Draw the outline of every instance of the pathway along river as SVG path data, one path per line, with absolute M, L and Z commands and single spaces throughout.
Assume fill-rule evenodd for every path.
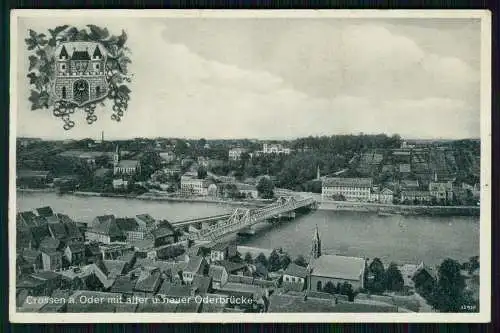
M 280 246 L 293 257 L 301 254 L 305 256 L 309 254 L 313 232 L 317 224 L 319 229 L 324 253 L 328 253 L 372 258 L 379 257 L 385 262 L 394 261 L 400 263 L 415 263 L 422 260 L 431 265 L 438 264 L 447 257 L 462 261 L 479 254 L 479 217 L 461 217 L 401 216 L 397 215 L 382 217 L 374 213 L 348 212 L 317 210 L 291 221 L 274 224 L 263 223 L 258 225 L 256 234 L 247 238 L 238 238 L 238 244 L 272 249 Z M 207 203 L 152 201 L 134 199 L 93 197 L 61 196 L 54 193 L 33 193 L 17 192 L 17 211 L 29 210 L 42 206 L 51 206 L 56 212 L 65 213 L 77 221 L 88 222 L 98 215 L 111 214 L 118 216 L 131 216 L 143 213 L 148 213 L 157 219 L 166 219 L 172 222 L 193 218 L 219 214 L 234 210 L 235 206 Z

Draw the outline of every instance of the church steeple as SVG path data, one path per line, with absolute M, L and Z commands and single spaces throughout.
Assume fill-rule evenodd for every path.
M 321 256 L 321 242 L 319 234 L 318 226 L 316 224 L 316 227 L 315 232 L 313 236 L 312 243 L 311 259 L 315 259 Z
M 120 154 L 119 147 L 120 146 L 116 145 L 116 148 L 113 158 L 114 165 L 117 165 L 119 163 L 120 159 Z

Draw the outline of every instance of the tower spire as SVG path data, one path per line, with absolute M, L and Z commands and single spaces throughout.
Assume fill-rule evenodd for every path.
M 318 226 L 316 224 L 316 226 L 312 241 L 312 248 L 311 259 L 315 259 L 321 256 L 321 240 L 320 238 Z

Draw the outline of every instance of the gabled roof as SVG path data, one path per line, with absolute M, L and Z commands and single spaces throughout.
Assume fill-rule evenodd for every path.
M 60 213 L 57 213 L 56 215 L 60 222 L 65 223 L 63 224 L 70 223 L 74 223 L 74 222 L 68 215 Z
M 171 297 L 178 297 L 189 296 L 191 293 L 191 286 L 187 285 L 183 285 L 174 283 L 168 281 L 164 281 L 158 292 L 158 294 L 165 295 Z
M 223 274 L 225 270 L 226 269 L 222 266 L 215 265 L 211 265 L 209 269 L 208 275 L 215 281 L 220 282 L 222 279 Z
M 96 217 L 93 221 L 94 223 L 98 223 L 99 224 L 105 222 L 109 220 L 114 220 L 115 218 L 115 216 L 113 215 L 103 215 L 101 216 L 96 216 Z
M 48 223 L 59 223 L 60 221 L 60 220 L 56 215 L 52 215 L 50 216 L 44 217 L 44 218 L 47 222 Z
M 196 274 L 192 282 L 192 286 L 196 287 L 199 293 L 202 294 L 206 294 L 209 290 L 211 285 L 212 279 L 211 277 L 207 276 L 200 275 Z
M 26 226 L 30 227 L 38 225 L 37 221 L 36 220 L 36 216 L 33 212 L 29 211 L 24 211 L 26 212 L 21 212 L 16 215 L 16 219 L 18 223 L 22 223 Z
M 197 273 L 199 271 L 201 264 L 203 260 L 203 257 L 197 256 L 191 256 L 193 257 L 189 257 L 189 261 L 187 266 L 184 270 L 184 271 L 193 273 Z
M 123 232 L 128 231 L 133 231 L 137 230 L 138 225 L 136 220 L 132 218 L 116 218 L 116 223 L 118 226 Z
M 61 240 L 67 237 L 66 229 L 63 223 L 57 222 L 59 223 L 49 223 L 48 226 L 50 231 L 53 236 L 54 237 L 60 240 Z
M 122 293 L 132 293 L 134 288 L 135 283 L 132 280 L 129 276 L 120 276 L 118 277 L 117 277 L 112 287 L 111 288 L 111 292 Z
M 43 207 L 36 208 L 36 211 L 39 216 L 46 217 L 53 215 L 55 214 L 50 206 L 45 206 Z
M 59 58 L 63 58 L 64 57 L 69 58 L 69 56 L 66 49 L 64 45 L 63 45 L 59 54 Z
M 106 268 L 106 275 L 110 278 L 115 278 L 120 275 L 123 274 L 124 269 L 127 263 L 128 262 L 117 260 L 103 260 L 104 267 Z
M 343 256 L 331 255 L 323 255 L 313 261 L 311 265 L 312 267 L 312 275 L 317 276 L 328 277 L 349 280 L 359 280 L 361 277 L 361 273 L 365 266 L 365 260 L 362 258 Z
M 170 223 L 165 221 L 156 229 L 152 231 L 152 233 L 155 238 L 167 236 L 176 234 L 175 233 L 175 230 Z
M 284 273 L 284 274 L 296 277 L 305 278 L 306 278 L 307 274 L 307 269 L 304 267 L 297 265 L 294 263 L 290 263 Z
M 226 260 L 219 262 L 218 265 L 223 266 L 229 274 L 230 274 L 237 271 L 247 267 L 247 264 L 242 262 L 243 263 L 237 263 Z
M 161 274 L 159 270 L 156 270 L 153 272 L 147 277 L 145 279 L 139 280 L 137 282 L 134 289 L 138 291 L 151 292 L 155 292 L 158 288 L 160 285 L 161 281 L 160 276 L 161 278 Z
M 52 238 L 53 237 L 44 237 L 41 242 L 39 246 L 40 249 L 44 251 L 48 251 L 50 252 L 54 251 L 59 248 L 60 244 L 61 244 L 60 240 Z
M 101 53 L 99 45 L 98 47 L 97 45 L 94 51 L 93 56 L 94 57 L 100 57 L 100 58 L 102 57 L 102 53 Z
M 91 230 L 88 231 L 92 232 L 107 235 L 111 237 L 119 237 L 123 236 L 123 234 L 121 230 L 117 225 L 115 219 L 109 219 L 99 224 L 94 226 Z
M 154 224 L 155 222 L 155 220 L 151 215 L 147 214 L 140 214 L 136 215 L 136 218 L 142 221 L 148 225 Z

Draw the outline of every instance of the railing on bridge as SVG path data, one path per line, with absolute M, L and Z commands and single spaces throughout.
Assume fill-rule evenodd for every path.
M 293 197 L 281 197 L 274 203 L 268 206 L 254 210 L 238 208 L 231 215 L 227 220 L 223 220 L 208 228 L 202 229 L 197 232 L 189 234 L 193 240 L 198 240 L 202 239 L 215 241 L 219 237 L 253 225 L 259 222 L 299 208 L 310 206 L 315 204 L 315 200 L 311 197 L 297 200 Z

